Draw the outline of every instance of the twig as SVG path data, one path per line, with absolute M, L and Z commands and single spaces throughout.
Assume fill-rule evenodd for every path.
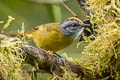
M 61 2 L 62 5 L 74 16 L 77 17 L 78 15 L 71 10 L 64 2 Z

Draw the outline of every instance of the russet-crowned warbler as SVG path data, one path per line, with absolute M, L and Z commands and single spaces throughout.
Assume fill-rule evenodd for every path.
M 54 52 L 61 50 L 67 47 L 68 46 L 81 35 L 84 30 L 85 26 L 89 26 L 88 24 L 84 24 L 81 20 L 75 17 L 71 17 L 67 19 L 62 23 L 50 23 L 37 26 L 31 33 L 26 33 L 26 36 L 29 38 L 33 39 L 35 43 L 39 48 L 44 48 L 42 49 L 48 50 Z

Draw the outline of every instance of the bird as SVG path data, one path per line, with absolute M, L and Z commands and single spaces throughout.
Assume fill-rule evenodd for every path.
M 83 21 L 76 17 L 70 17 L 68 18 L 61 23 L 56 22 L 52 23 L 44 24 L 36 26 L 31 32 L 25 34 L 25 36 L 26 36 L 34 41 L 37 47 L 40 48 L 44 49 L 48 51 L 56 52 L 61 50 L 67 47 L 79 37 L 82 33 L 83 32 L 84 32 L 85 27 L 90 25 L 88 24 L 86 24 L 82 22 Z

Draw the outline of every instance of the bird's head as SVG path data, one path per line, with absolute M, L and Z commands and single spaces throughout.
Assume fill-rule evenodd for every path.
M 71 18 L 66 19 L 64 22 L 60 24 L 61 28 L 63 34 L 71 37 L 75 39 L 76 39 L 81 35 L 84 30 L 85 27 L 90 25 L 88 24 L 86 24 L 82 22 L 79 18 L 73 17 L 69 17 Z

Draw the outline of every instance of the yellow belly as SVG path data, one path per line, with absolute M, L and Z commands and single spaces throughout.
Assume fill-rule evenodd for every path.
M 46 33 L 46 34 L 39 32 L 41 33 L 38 32 L 39 35 L 36 35 L 36 33 L 32 33 L 33 37 L 33 39 L 36 44 L 39 48 L 44 48 L 42 49 L 49 50 L 55 52 L 63 49 L 70 45 L 73 41 L 73 39 L 67 36 L 63 35 L 60 33 L 58 33 L 54 31 L 53 31 L 49 33 Z

